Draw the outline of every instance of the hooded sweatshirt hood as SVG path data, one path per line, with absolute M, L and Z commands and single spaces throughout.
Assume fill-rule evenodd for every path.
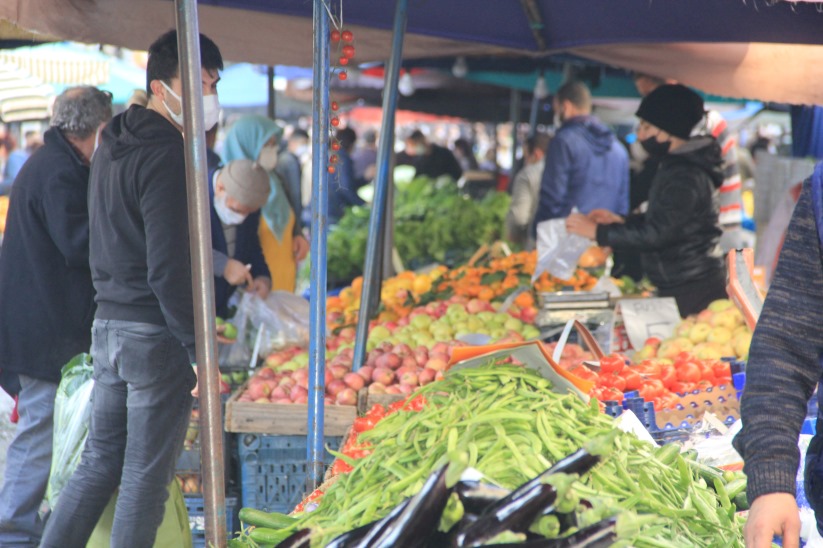
M 105 128 L 102 134 L 103 139 L 109 142 L 110 146 L 105 148 L 105 152 L 111 160 L 115 160 L 123 157 L 137 147 L 179 145 L 183 140 L 181 132 L 169 121 L 157 112 L 138 105 L 133 105 L 120 116 L 116 116 Z
M 722 151 L 716 139 L 708 136 L 693 138 L 680 148 L 668 155 L 669 161 L 690 163 L 697 166 L 707 174 L 711 180 L 715 188 L 720 188 L 724 180 Z
M 570 119 L 562 126 L 561 131 L 572 130 L 578 133 L 590 146 L 593 152 L 598 155 L 606 154 L 611 148 L 615 140 L 614 136 L 610 129 L 596 118 L 592 116 L 579 116 Z

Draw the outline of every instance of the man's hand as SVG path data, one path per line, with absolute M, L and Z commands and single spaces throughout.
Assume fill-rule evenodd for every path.
M 310 245 L 306 238 L 301 235 L 298 235 L 293 238 L 293 252 L 296 263 L 304 260 L 308 253 Z
M 587 215 L 590 220 L 598 224 L 604 224 L 623 223 L 624 219 L 620 216 L 610 211 L 603 209 L 597 209 L 592 211 Z
M 239 261 L 229 258 L 223 273 L 223 276 L 229 284 L 236 286 L 253 284 L 253 279 L 250 270 L 250 265 L 245 265 Z
M 758 497 L 752 504 L 744 531 L 745 543 L 747 548 L 771 548 L 774 535 L 782 536 L 784 548 L 799 548 L 800 523 L 799 512 L 794 495 L 786 493 L 772 493 Z
M 261 299 L 265 299 L 271 291 L 271 285 L 272 283 L 270 279 L 266 277 L 258 277 L 254 279 L 254 280 L 250 288 L 253 292 L 257 294 Z
M 591 240 L 595 240 L 596 238 L 597 223 L 591 220 L 585 215 L 577 213 L 572 213 L 566 220 L 566 229 L 568 233 L 582 236 Z

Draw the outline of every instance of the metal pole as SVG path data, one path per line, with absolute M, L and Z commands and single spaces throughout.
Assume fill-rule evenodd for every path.
M 175 0 L 178 39 L 179 72 L 182 79 L 185 147 L 185 156 L 189 228 L 192 268 L 194 313 L 200 401 L 201 457 L 203 476 L 206 536 L 206 542 L 215 546 L 225 546 L 227 541 L 225 509 L 223 443 L 223 428 L 219 384 L 219 372 L 215 348 L 216 336 L 214 319 L 215 315 L 211 233 L 208 190 L 205 132 L 203 111 L 201 57 L 196 0 Z
M 275 66 L 268 66 L 267 69 L 268 94 L 267 113 L 269 118 L 273 120 L 276 119 L 276 96 L 274 87 L 275 73 Z
M 375 191 L 370 219 L 368 240 L 364 271 L 364 281 L 375 280 L 375 270 L 383 268 L 378 259 L 381 228 L 384 226 L 384 219 L 387 202 L 386 196 L 390 179 L 390 170 L 394 140 L 395 114 L 398 96 L 398 84 L 402 55 L 402 51 L 407 19 L 407 0 L 396 0 L 391 56 L 386 67 L 382 109 L 383 115 L 377 159 L 377 174 L 375 182 Z M 380 294 L 381 287 L 375 287 L 370 283 L 365 283 L 362 291 L 353 362 L 353 369 L 357 371 L 365 362 L 366 346 L 370 316 L 368 312 L 373 293 Z
M 309 466 L 307 477 L 307 492 L 313 491 L 322 483 L 324 472 L 324 409 L 325 375 L 326 319 L 327 259 L 328 166 L 327 157 L 329 138 L 329 80 L 330 74 L 329 21 L 323 0 L 313 0 L 314 53 L 312 147 L 312 178 L 313 182 L 312 199 L 310 311 L 310 342 L 307 459 Z
M 510 118 L 512 125 L 512 133 L 511 166 L 509 178 L 509 187 L 510 189 L 517 170 L 517 156 L 518 134 L 518 126 L 520 121 L 521 101 L 521 93 L 516 89 L 512 88 L 511 92 L 510 113 Z

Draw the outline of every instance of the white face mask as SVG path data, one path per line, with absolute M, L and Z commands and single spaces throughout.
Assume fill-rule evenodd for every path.
M 183 110 L 183 105 L 182 98 L 171 89 L 165 82 L 161 81 L 161 83 L 166 90 L 179 102 L 181 110 L 179 114 L 174 113 L 170 108 L 164 98 L 163 105 L 171 118 L 178 126 L 183 127 L 184 123 Z
M 204 126 L 207 130 L 213 128 L 219 121 L 220 112 L 221 108 L 217 94 L 207 95 L 203 96 L 204 112 Z
M 303 157 L 307 154 L 309 149 L 308 146 L 304 145 L 302 146 L 297 147 L 294 153 L 298 158 L 302 158 Z
M 218 195 L 218 192 L 216 186 L 220 172 L 218 171 L 214 176 L 214 207 L 217 214 L 221 221 L 224 225 L 235 226 L 243 223 L 247 216 L 237 212 L 228 207 L 227 202 L 227 196 L 225 191 Z
M 228 207 L 225 193 L 221 196 L 215 196 L 214 204 L 215 210 L 222 223 L 231 226 L 238 225 L 244 222 L 247 216 L 237 212 Z
M 279 152 L 276 146 L 266 146 L 261 151 L 257 160 L 257 163 L 267 171 L 273 171 L 277 165 Z
M 217 94 L 203 96 L 204 112 L 204 127 L 211 129 L 219 122 L 220 108 L 221 108 Z M 183 108 L 183 103 L 182 98 L 171 89 L 166 83 L 161 81 L 161 83 L 164 87 L 180 104 L 181 112 L 177 114 L 173 112 L 164 99 L 163 104 L 169 115 L 176 124 L 182 127 L 184 123 Z

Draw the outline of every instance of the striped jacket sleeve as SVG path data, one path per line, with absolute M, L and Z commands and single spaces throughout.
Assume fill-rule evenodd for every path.
M 746 383 L 741 403 L 742 430 L 734 440 L 734 445 L 744 459 L 750 502 L 761 495 L 778 492 L 795 493 L 795 480 L 799 463 L 798 436 L 807 411 L 807 404 L 821 375 L 820 359 L 823 354 L 823 271 L 817 225 L 813 211 L 810 183 L 806 181 L 788 230 L 774 277 L 753 337 L 746 373 Z

